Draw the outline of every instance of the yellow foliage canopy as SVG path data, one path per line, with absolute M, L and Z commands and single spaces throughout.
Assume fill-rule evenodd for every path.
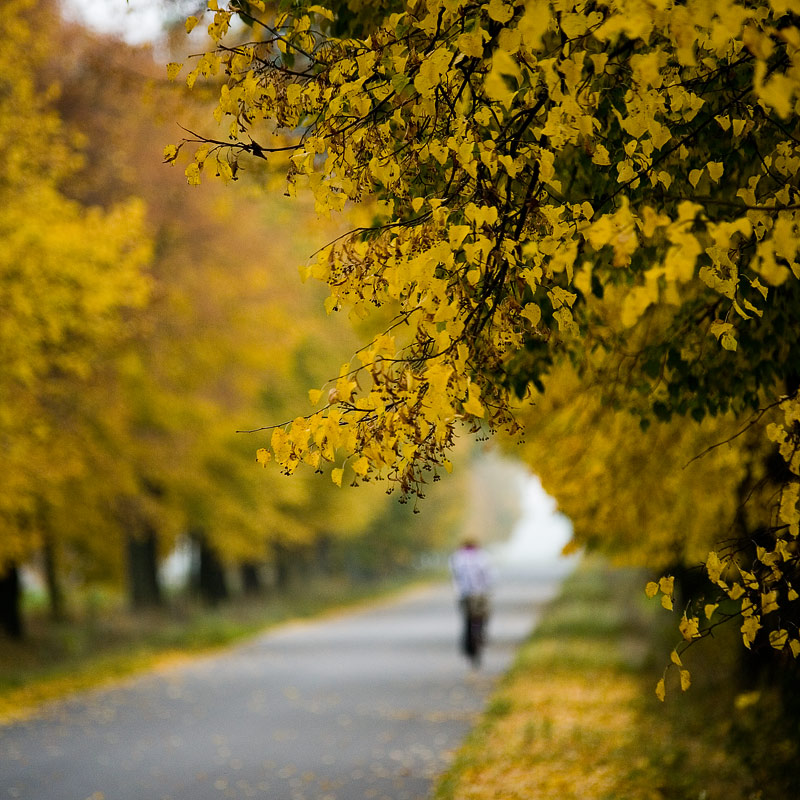
M 606 455 L 624 476 L 640 465 L 672 497 L 684 496 L 676 470 L 729 424 L 724 417 L 780 406 L 785 418 L 769 429 L 787 465 L 775 514 L 761 520 L 769 532 L 747 580 L 727 592 L 747 617 L 746 642 L 775 614 L 754 595 L 778 591 L 780 604 L 790 595 L 798 532 L 798 386 L 800 290 L 800 28 L 789 3 L 734 0 L 607 0 L 600 2 L 422 0 L 380 11 L 351 3 L 345 35 L 337 35 L 337 10 L 297 3 L 280 15 L 248 5 L 246 37 L 230 26 L 239 6 L 208 5 L 209 50 L 194 62 L 187 84 L 206 76 L 223 79 L 215 117 L 222 132 L 168 146 L 165 157 L 172 162 L 196 144 L 185 174 L 192 184 L 209 172 L 229 181 L 252 158 L 288 155 L 288 191 L 309 190 L 320 212 L 339 211 L 349 202 L 370 201 L 371 221 L 321 251 L 306 272 L 329 285 L 328 311 L 348 307 L 357 319 L 379 306 L 393 310 L 391 350 L 377 339 L 330 384 L 327 405 L 287 425 L 272 439 L 275 459 L 287 473 L 318 458 L 360 478 L 389 477 L 405 492 L 419 491 L 429 472 L 443 470 L 460 421 L 473 430 L 521 430 L 518 400 L 543 387 L 554 365 L 569 359 L 592 396 L 586 414 L 609 403 L 647 420 L 720 420 L 675 436 L 676 427 L 649 434 L 655 448 L 666 451 L 663 471 L 653 451 Z M 678 504 L 669 515 L 639 504 L 620 508 L 625 548 L 639 548 L 632 531 L 646 524 L 649 554 L 671 547 L 692 506 Z M 698 469 L 719 475 L 730 495 L 708 506 L 728 514 L 743 464 L 720 449 Z M 614 479 L 592 474 L 602 459 L 585 464 L 598 486 L 596 516 L 609 529 Z M 686 536 L 681 555 L 708 551 L 709 538 Z M 625 420 L 614 420 L 615 436 L 646 442 Z M 738 569 L 737 553 L 718 554 L 726 569 Z M 590 504 L 576 500 L 576 514 L 587 514 Z M 793 645 L 778 630 L 771 643 Z

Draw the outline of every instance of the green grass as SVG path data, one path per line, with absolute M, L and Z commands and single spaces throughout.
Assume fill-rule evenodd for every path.
M 96 596 L 81 615 L 60 623 L 48 621 L 44 608 L 29 605 L 26 638 L 21 642 L 3 641 L 0 650 L 0 722 L 24 717 L 42 703 L 78 691 L 109 683 L 161 664 L 234 644 L 287 621 L 321 615 L 396 592 L 424 579 L 416 576 L 354 586 L 344 581 L 318 579 L 281 593 L 238 599 L 211 609 L 185 599 L 174 598 L 164 609 L 131 613 L 114 597 Z
M 749 703 L 754 697 L 742 691 L 737 665 L 739 636 L 735 627 L 694 647 L 683 657 L 695 684 L 684 694 L 671 676 L 666 703 L 660 703 L 653 692 L 677 640 L 676 617 L 644 597 L 645 575 L 635 570 L 615 570 L 598 561 L 586 561 L 567 581 L 489 702 L 485 714 L 436 786 L 435 800 L 733 800 L 785 800 L 800 796 L 797 762 L 800 733 L 797 719 L 787 718 L 778 696 L 767 684 L 760 689 L 759 703 Z

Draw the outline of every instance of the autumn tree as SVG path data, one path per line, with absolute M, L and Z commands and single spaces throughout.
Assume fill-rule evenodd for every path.
M 126 315 L 146 302 L 150 286 L 144 269 L 150 252 L 139 202 L 120 202 L 103 211 L 85 207 L 63 194 L 62 184 L 75 170 L 80 156 L 52 105 L 57 87 L 37 80 L 48 53 L 46 40 L 38 38 L 27 18 L 33 7 L 27 0 L 13 0 L 0 19 L 0 161 L 3 165 L 0 199 L 4 211 L 0 223 L 0 299 L 3 310 L 0 333 L 0 470 L 5 478 L 0 503 L 0 579 L 7 583 L 2 612 L 4 626 L 13 636 L 21 633 L 17 602 L 19 583 L 15 569 L 40 548 L 55 548 L 52 532 L 43 521 L 43 512 L 71 479 L 86 472 L 87 462 L 82 442 L 87 430 L 77 408 L 80 397 L 103 369 L 97 354 L 107 353 L 126 338 Z
M 62 612 L 71 588 L 101 584 L 115 594 L 126 588 L 134 606 L 154 605 L 162 600 L 159 565 L 181 538 L 190 534 L 199 552 L 205 597 L 214 600 L 225 593 L 224 578 L 240 567 L 251 583 L 263 565 L 285 566 L 300 575 L 324 561 L 359 576 L 397 568 L 422 537 L 421 527 L 393 519 L 396 510 L 380 487 L 348 499 L 329 480 L 323 491 L 313 473 L 289 482 L 274 470 L 253 469 L 253 443 L 236 430 L 258 426 L 265 417 L 281 417 L 306 400 L 308 385 L 323 380 L 329 363 L 345 360 L 358 344 L 346 323 L 319 314 L 324 289 L 308 293 L 298 285 L 296 265 L 306 253 L 290 234 L 293 227 L 304 230 L 303 246 L 321 246 L 339 231 L 332 224 L 317 221 L 311 204 L 285 205 L 245 184 L 200 193 L 159 162 L 164 139 L 174 133 L 176 117 L 191 125 L 210 110 L 206 99 L 167 82 L 148 48 L 134 48 L 63 23 L 49 2 L 25 4 L 25 22 L 6 39 L 9 96 L 2 153 L 9 177 L 7 212 L 0 234 L 4 258 L 0 290 L 10 314 L 2 319 L 2 464 L 8 475 L 2 497 L 1 560 L 43 566 L 54 611 Z M 3 584 L 0 605 L 10 609 L 19 597 L 19 577 L 12 568 Z M 227 230 L 235 223 L 247 241 L 231 249 Z M 386 539 L 373 560 L 364 554 L 381 532 Z M 7 624 L 12 633 L 20 632 L 17 608 Z M 263 169 L 257 178 L 271 182 L 273 174 Z M 47 155 L 36 148 L 51 143 Z
M 231 181 L 258 160 L 288 158 L 287 191 L 309 190 L 321 212 L 337 211 L 354 201 L 370 209 L 371 220 L 333 242 L 308 264 L 306 274 L 329 284 L 328 311 L 347 307 L 356 318 L 388 307 L 395 320 L 312 398 L 320 407 L 273 431 L 269 449 L 284 471 L 333 462 L 333 480 L 389 478 L 405 493 L 421 493 L 428 477 L 447 469 L 457 427 L 519 432 L 518 400 L 543 389 L 554 366 L 568 361 L 599 400 L 648 421 L 682 419 L 689 425 L 730 412 L 748 426 L 770 421 L 764 432 L 780 453 L 772 504 L 760 522 L 758 542 L 710 551 L 706 576 L 740 611 L 744 643 L 797 656 L 800 652 L 796 583 L 800 454 L 798 379 L 798 210 L 800 31 L 795 5 L 787 0 L 639 0 L 491 1 L 427 0 L 379 5 L 233 2 L 223 7 L 213 0 L 201 26 L 209 35 L 206 53 L 167 72 L 219 84 L 218 128 L 192 134 L 164 151 L 169 162 L 188 152 L 187 180 L 196 185 L 206 173 Z M 689 642 L 700 634 L 698 613 L 689 607 L 681 628 Z
M 132 194 L 142 199 L 148 233 L 156 245 L 149 266 L 151 282 L 150 302 L 130 319 L 131 336 L 93 395 L 83 397 L 84 411 L 92 417 L 101 445 L 84 448 L 93 455 L 94 474 L 111 474 L 99 486 L 83 480 L 69 485 L 84 511 L 68 523 L 55 522 L 86 577 L 128 584 L 133 605 L 159 604 L 158 565 L 183 533 L 190 532 L 199 554 L 201 583 L 210 598 L 224 592 L 220 570 L 239 562 L 259 562 L 269 558 L 272 539 L 280 535 L 297 544 L 315 538 L 314 523 L 302 519 L 315 504 L 309 490 L 252 470 L 252 449 L 236 430 L 262 418 L 273 384 L 298 403 L 315 371 L 292 375 L 317 325 L 311 313 L 302 327 L 296 324 L 316 299 L 297 296 L 295 263 L 302 257 L 288 238 L 275 231 L 310 215 L 307 211 L 280 212 L 273 201 L 242 189 L 231 203 L 230 192 L 197 193 L 159 164 L 160 143 L 179 115 L 186 121 L 209 107 L 202 97 L 187 98 L 164 80 L 147 48 L 132 48 L 71 26 L 52 25 L 51 35 L 68 54 L 48 63 L 50 75 L 62 82 L 57 106 L 65 125 L 79 134 L 85 159 L 65 188 L 82 203 L 107 207 Z M 234 217 L 247 233 L 247 243 L 232 254 L 225 234 Z M 264 269 L 264 258 L 270 258 L 274 269 Z M 287 281 L 283 265 L 292 265 Z

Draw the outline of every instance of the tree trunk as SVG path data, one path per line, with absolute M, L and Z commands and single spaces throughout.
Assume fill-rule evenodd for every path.
M 316 538 L 315 547 L 315 558 L 317 571 L 324 576 L 330 576 L 334 574 L 333 553 L 333 540 L 331 536 L 327 534 L 321 534 Z
M 149 525 L 145 524 L 142 531 L 138 533 L 129 533 L 127 541 L 129 586 L 131 606 L 135 609 L 162 606 L 163 600 L 158 574 L 157 543 L 157 535 L 154 529 Z
M 276 582 L 276 586 L 279 590 L 283 590 L 287 589 L 291 581 L 292 570 L 291 567 L 291 561 L 289 549 L 282 542 L 275 542 L 273 548 Z
M 216 552 L 209 544 L 205 535 L 202 531 L 196 531 L 191 534 L 198 547 L 199 561 L 196 576 L 196 586 L 202 600 L 210 606 L 216 606 L 229 598 L 229 593 L 224 568 Z
M 12 563 L 6 566 L 5 570 L 0 577 L 0 627 L 8 637 L 18 640 L 23 639 L 23 630 L 20 601 L 21 597 L 21 589 L 18 569 L 16 565 Z
M 240 565 L 240 574 L 243 592 L 247 595 L 253 595 L 260 594 L 264 588 L 262 579 L 258 565 L 252 562 L 245 562 Z
M 49 533 L 45 533 L 43 539 L 43 554 L 45 577 L 48 593 L 51 618 L 55 621 L 60 621 L 64 619 L 64 594 L 58 572 L 58 559 L 55 542 Z

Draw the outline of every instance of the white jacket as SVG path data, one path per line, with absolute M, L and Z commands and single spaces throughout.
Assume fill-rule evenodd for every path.
M 489 562 L 484 551 L 476 547 L 461 547 L 449 558 L 450 569 L 454 585 L 460 598 L 489 594 L 491 586 L 491 578 Z

